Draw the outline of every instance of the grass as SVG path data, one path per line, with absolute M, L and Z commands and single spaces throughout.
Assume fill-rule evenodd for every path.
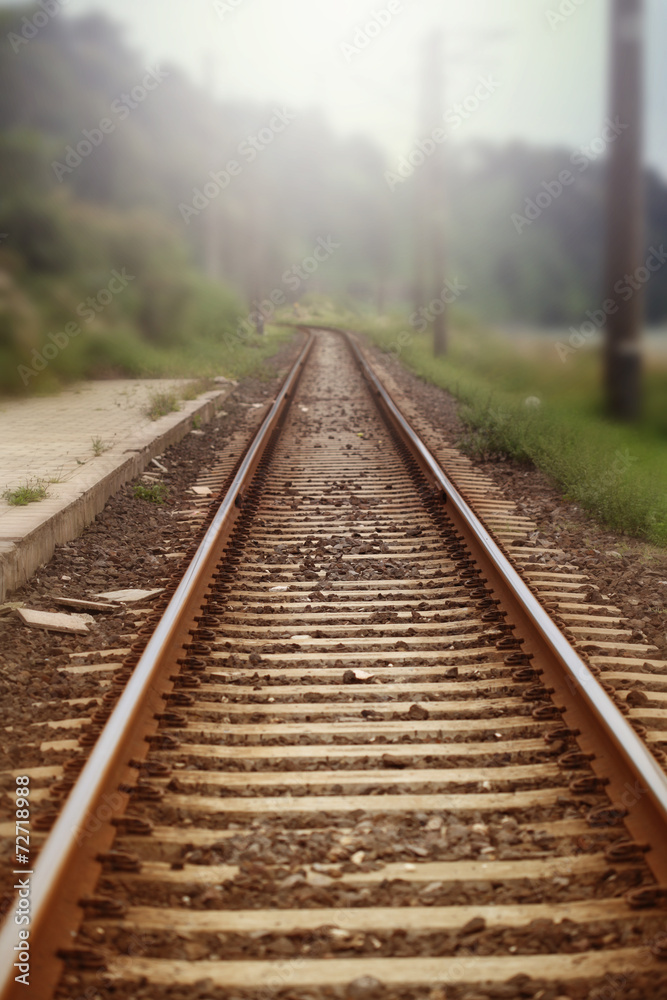
M 192 428 L 196 430 L 200 429 L 202 424 L 202 419 L 200 413 L 195 413 L 192 418 Z
M 85 335 L 72 340 L 52 363 L 24 386 L 17 372 L 18 361 L 30 362 L 29 358 L 14 357 L 13 350 L 5 350 L 0 342 L 0 395 L 9 394 L 46 396 L 59 392 L 64 385 L 82 378 L 143 378 L 192 379 L 192 386 L 184 389 L 184 398 L 189 399 L 216 387 L 211 381 L 217 375 L 236 380 L 251 376 L 270 379 L 274 374 L 269 360 L 295 333 L 289 329 L 267 325 L 262 336 L 241 329 L 238 336 L 234 318 L 222 324 L 214 308 L 207 323 L 201 322 L 199 332 L 183 336 L 183 341 L 161 346 L 142 339 L 130 322 L 120 319 L 108 327 L 86 328 Z M 45 318 L 44 326 L 47 330 L 56 321 Z
M 253 376 L 263 381 L 273 378 L 275 373 L 270 362 L 271 357 L 277 353 L 282 345 L 294 336 L 294 330 L 268 325 L 263 336 L 252 334 L 241 337 L 227 335 L 226 339 L 193 342 L 187 351 L 173 350 L 168 355 L 153 353 L 147 348 L 141 347 L 141 354 L 134 357 L 135 365 L 133 373 L 145 377 L 173 377 L 194 376 L 193 381 L 181 390 L 157 391 L 151 395 L 145 413 L 153 420 L 180 408 L 180 399 L 194 399 L 202 393 L 217 388 L 212 378 L 218 374 L 236 380 L 249 376 Z
M 193 400 L 202 394 L 211 391 L 216 388 L 215 382 L 211 378 L 203 377 L 186 384 L 182 389 L 180 395 L 183 400 Z
M 171 390 L 159 390 L 151 393 L 149 397 L 149 401 L 144 411 L 146 416 L 154 421 L 165 415 L 180 409 L 179 401 L 175 392 Z
M 22 506 L 45 499 L 48 495 L 48 489 L 46 485 L 40 481 L 29 481 L 13 489 L 6 489 L 1 496 L 12 506 Z
M 561 363 L 552 340 L 543 337 L 515 338 L 488 333 L 469 321 L 460 323 L 452 336 L 447 356 L 434 359 L 427 334 L 417 335 L 404 320 L 386 320 L 362 322 L 361 327 L 383 350 L 399 356 L 402 363 L 423 379 L 448 390 L 461 402 L 460 414 L 466 429 L 460 444 L 469 454 L 481 457 L 505 456 L 540 468 L 560 486 L 566 496 L 612 528 L 662 546 L 667 546 L 667 407 L 667 365 L 654 360 L 646 366 L 644 415 L 636 425 L 617 422 L 605 417 L 600 379 L 600 359 L 595 349 L 581 349 Z M 525 402 L 535 396 L 540 404 Z
M 100 437 L 91 439 L 93 453 L 97 458 L 112 447 L 111 445 L 103 441 Z
M 137 484 L 133 487 L 133 497 L 139 499 L 156 504 L 163 504 L 168 497 L 169 489 L 167 485 L 161 482 L 158 482 L 151 485 Z
M 187 344 L 173 346 L 168 350 L 140 341 L 127 330 L 116 330 L 113 338 L 105 338 L 104 344 L 106 367 L 100 368 L 100 374 L 106 376 L 109 371 L 131 377 L 152 378 L 189 378 L 198 386 L 203 384 L 213 389 L 209 381 L 219 374 L 234 380 L 257 374 L 282 345 L 294 335 L 291 329 L 267 326 L 263 337 L 253 334 L 243 337 L 221 332 L 209 337 L 188 340 Z M 94 350 L 90 333 L 88 341 L 82 346 Z M 74 348 L 79 341 L 73 341 Z

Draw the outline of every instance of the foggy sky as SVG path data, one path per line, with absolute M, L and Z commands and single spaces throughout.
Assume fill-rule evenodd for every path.
M 291 111 L 319 105 L 339 134 L 363 133 L 381 144 L 393 158 L 408 150 L 420 132 L 417 119 L 423 38 L 436 27 L 444 29 L 444 109 L 449 110 L 468 99 L 468 106 L 481 80 L 493 81 L 493 92 L 460 121 L 454 140 L 476 137 L 498 141 L 517 139 L 537 144 L 576 147 L 589 144 L 599 137 L 606 113 L 608 21 L 609 0 L 273 0 L 62 0 L 64 17 L 100 9 L 126 26 L 125 39 L 144 56 L 146 64 L 161 60 L 176 63 L 199 81 L 211 81 L 218 96 L 285 104 Z M 646 160 L 667 177 L 667 67 L 662 57 L 667 39 L 667 7 L 662 0 L 647 0 L 647 83 Z

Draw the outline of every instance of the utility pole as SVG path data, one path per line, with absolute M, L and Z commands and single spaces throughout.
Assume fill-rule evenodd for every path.
M 264 246 L 265 248 L 263 217 L 265 207 L 262 202 L 262 195 L 263 189 L 259 175 L 253 187 L 252 184 L 248 193 L 249 205 L 250 267 L 250 285 L 251 291 L 250 300 L 253 305 L 252 314 L 257 334 L 263 334 L 265 317 L 262 308 L 262 294 L 264 286 Z
M 604 357 L 604 376 L 607 405 L 611 415 L 624 420 L 636 420 L 640 414 L 642 397 L 641 338 L 644 299 L 642 286 L 634 288 L 630 297 L 620 294 L 615 286 L 620 282 L 627 288 L 628 280 L 642 264 L 644 204 L 642 160 L 643 52 L 643 0 L 611 0 L 611 49 L 610 118 L 623 126 L 623 131 L 609 147 L 607 194 L 606 295 L 617 307 L 607 318 Z
M 433 353 L 438 357 L 447 351 L 449 336 L 448 311 L 443 295 L 447 266 L 447 139 L 443 142 L 433 141 L 432 134 L 435 129 L 443 131 L 444 117 L 445 64 L 443 31 L 436 29 L 425 40 L 422 52 L 421 138 L 427 148 L 434 147 L 421 166 L 416 168 L 414 180 L 416 188 L 414 198 L 414 261 L 413 300 L 415 313 L 428 304 L 429 291 L 433 292 L 433 301 L 439 311 L 432 310 Z M 472 38 L 474 50 L 447 54 L 447 68 L 464 58 L 468 68 L 488 43 L 495 43 L 513 32 L 512 27 L 497 26 L 474 31 Z
M 425 233 L 428 223 L 426 185 L 416 180 L 413 186 L 411 207 L 412 211 L 413 239 L 413 276 L 412 287 L 413 311 L 418 314 L 426 304 L 427 267 L 428 257 L 426 250 L 426 237 Z
M 219 209 L 214 204 L 209 204 L 203 215 L 203 253 L 205 274 L 212 280 L 216 281 L 220 280 Z M 216 154 L 220 147 L 219 125 L 215 108 L 215 64 L 212 52 L 206 52 L 203 57 L 203 81 L 209 108 L 207 127 L 209 152 Z
M 424 253 L 418 253 L 417 259 L 425 269 L 427 278 L 421 285 L 431 291 L 433 300 L 438 302 L 441 311 L 434 315 L 432 325 L 434 356 L 445 354 L 447 343 L 447 321 L 446 306 L 441 297 L 445 279 L 446 254 L 445 235 L 444 151 L 442 143 L 435 142 L 431 137 L 432 131 L 443 126 L 443 39 L 441 31 L 434 31 L 426 40 L 424 49 L 423 106 L 424 139 L 429 149 L 429 142 L 433 147 L 432 151 L 423 153 L 426 159 L 422 168 L 424 197 L 421 207 L 425 214 L 420 223 L 423 230 L 423 241 Z M 416 177 L 416 185 L 420 184 L 421 178 Z

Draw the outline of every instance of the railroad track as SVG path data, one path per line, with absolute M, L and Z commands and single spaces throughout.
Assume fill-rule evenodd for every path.
M 667 997 L 665 906 L 667 879 L 667 783 L 664 772 L 408 427 L 356 349 L 336 332 L 320 331 L 306 346 L 242 464 L 183 579 L 152 619 L 116 682 L 108 720 L 31 873 L 30 981 L 33 997 L 191 997 L 387 998 L 586 997 Z M 10 918 L 0 940 L 5 975 L 3 997 L 23 995 L 15 979 L 17 928 Z M 66 772 L 75 780 L 78 757 Z

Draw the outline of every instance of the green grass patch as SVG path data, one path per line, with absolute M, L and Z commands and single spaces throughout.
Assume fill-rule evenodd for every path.
M 48 489 L 46 485 L 39 481 L 25 483 L 13 489 L 6 489 L 1 496 L 12 506 L 22 506 L 45 499 L 48 495 Z
M 102 440 L 104 439 L 97 437 L 91 439 L 91 443 L 94 456 L 97 457 L 101 456 L 104 452 L 108 451 L 112 446 Z
M 0 394 L 47 395 L 58 392 L 63 385 L 83 378 L 98 379 L 135 377 L 192 379 L 193 383 L 184 390 L 188 399 L 215 387 L 208 380 L 221 375 L 235 380 L 252 375 L 268 379 L 273 373 L 267 363 L 285 341 L 294 336 L 294 330 L 267 326 L 264 335 L 257 335 L 247 322 L 243 305 L 225 289 L 192 275 L 183 276 L 183 287 L 177 288 L 179 305 L 170 310 L 167 301 L 171 278 L 159 286 L 167 296 L 155 316 L 148 305 L 153 301 L 147 289 L 132 285 L 92 322 L 79 324 L 79 333 L 67 340 L 54 358 L 47 363 L 41 355 L 42 347 L 52 348 L 48 331 L 61 331 L 77 317 L 77 305 L 95 291 L 101 278 L 88 276 L 83 273 L 80 283 L 61 277 L 16 279 L 11 287 L 13 306 L 0 317 Z
M 163 504 L 166 500 L 169 493 L 169 489 L 167 485 L 161 482 L 158 482 L 151 485 L 137 484 L 133 487 L 133 494 L 134 498 L 139 499 L 156 504 Z
M 159 390 L 151 393 L 149 397 L 149 401 L 144 411 L 145 415 L 154 421 L 172 412 L 178 411 L 180 408 L 179 400 L 175 392 L 171 390 Z
M 202 393 L 216 386 L 209 381 L 219 374 L 231 379 L 240 379 L 250 376 L 268 377 L 267 372 L 271 374 L 270 359 L 282 345 L 294 336 L 294 331 L 287 328 L 267 326 L 263 336 L 252 334 L 243 338 L 221 330 L 204 337 L 192 337 L 187 344 L 173 346 L 166 349 L 140 341 L 127 329 L 115 331 L 114 337 L 98 337 L 90 333 L 86 342 L 73 341 L 71 348 L 85 350 L 86 358 L 78 364 L 78 369 L 71 377 L 77 377 L 84 372 L 93 377 L 120 377 L 193 379 L 192 387 L 182 390 L 199 394 L 199 386 Z M 189 395 L 185 398 L 197 398 Z
M 446 356 L 434 359 L 427 334 L 417 334 L 401 318 L 368 322 L 361 327 L 382 349 L 395 355 L 418 376 L 451 392 L 462 404 L 460 411 L 466 430 L 459 444 L 470 454 L 481 457 L 504 456 L 535 465 L 559 484 L 566 496 L 615 529 L 662 546 L 667 546 L 667 414 L 664 401 L 667 396 L 667 364 L 654 360 L 646 366 L 644 416 L 632 426 L 605 417 L 601 383 L 601 361 L 598 350 L 581 349 L 562 363 L 551 338 L 502 336 L 488 332 L 459 316 Z
M 317 326 L 331 326 L 347 329 L 360 329 L 367 325 L 380 325 L 384 322 L 390 322 L 377 317 L 373 309 L 366 304 L 354 300 L 338 302 L 318 293 L 310 293 L 300 300 L 298 310 L 291 306 L 285 306 L 277 311 L 277 318 L 282 322 L 307 325 L 311 323 Z
M 182 388 L 180 393 L 181 399 L 188 401 L 194 400 L 204 393 L 210 392 L 216 388 L 215 382 L 210 378 L 199 378 L 187 384 Z
M 288 342 L 296 335 L 293 329 L 266 324 L 264 335 L 250 334 L 244 337 L 226 338 L 224 363 L 221 374 L 229 378 L 239 380 L 246 377 L 253 376 L 267 381 L 275 376 L 275 369 L 270 359 Z

